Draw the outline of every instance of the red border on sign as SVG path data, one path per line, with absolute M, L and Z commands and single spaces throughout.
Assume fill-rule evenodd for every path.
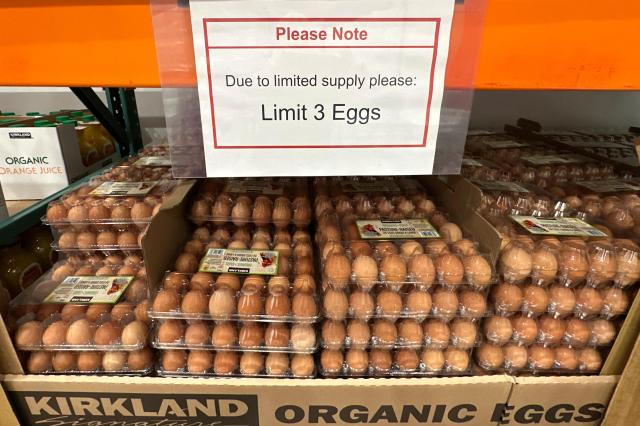
M 203 21 L 209 90 L 211 114 L 214 145 L 214 149 L 274 149 L 325 148 L 393 148 L 422 147 L 426 146 L 428 131 L 429 117 L 432 98 L 434 74 L 439 37 L 440 18 L 204 18 Z M 333 48 L 427 48 L 433 49 L 433 55 L 429 78 L 430 82 L 428 91 L 425 124 L 422 143 L 416 144 L 386 145 L 269 145 L 247 146 L 223 146 L 218 144 L 216 127 L 209 51 L 215 49 L 270 49 L 274 49 Z M 436 22 L 434 46 L 415 45 L 407 46 L 354 46 L 350 45 L 346 46 L 209 46 L 207 26 L 208 22 Z

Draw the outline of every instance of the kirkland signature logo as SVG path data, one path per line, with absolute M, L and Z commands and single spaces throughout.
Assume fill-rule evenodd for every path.
M 12 139 L 31 139 L 32 137 L 31 133 L 29 132 L 9 132 L 9 138 Z
M 229 425 L 244 426 L 259 426 L 257 395 L 173 394 L 110 393 L 56 392 L 26 392 L 16 391 L 9 394 L 22 424 L 41 424 L 61 426 L 83 425 L 100 426 L 112 425 L 125 426 L 213 426 Z

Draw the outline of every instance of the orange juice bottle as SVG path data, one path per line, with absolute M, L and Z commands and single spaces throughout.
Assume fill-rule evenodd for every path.
M 85 166 L 89 166 L 95 163 L 100 160 L 100 156 L 91 138 L 89 132 L 85 130 L 76 132 L 82 160 L 82 162 Z M 78 123 L 74 120 L 63 120 L 60 124 L 73 124 L 75 128 Z
M 101 158 L 105 158 L 111 155 L 115 152 L 115 144 L 109 133 L 106 130 L 98 121 L 96 121 L 93 115 L 85 115 L 80 118 L 81 120 L 90 127 L 90 132 L 93 143 Z

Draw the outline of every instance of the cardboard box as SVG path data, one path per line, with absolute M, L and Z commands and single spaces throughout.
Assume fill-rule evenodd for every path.
M 35 424 L 39 420 L 55 417 L 64 425 L 83 418 L 83 424 L 104 425 L 119 421 L 128 424 L 160 424 L 159 420 L 174 422 L 165 424 L 236 425 L 250 426 L 294 424 L 301 425 L 334 423 L 397 424 L 407 425 L 430 424 L 455 425 L 459 424 L 483 426 L 495 424 L 493 417 L 507 399 L 513 383 L 508 376 L 487 376 L 460 378 L 387 379 L 330 379 L 326 380 L 233 378 L 229 379 L 193 379 L 51 376 L 12 376 L 5 377 L 4 386 L 22 424 Z
M 640 380 L 637 379 L 640 372 L 640 335 L 636 341 L 628 361 L 625 367 L 619 382 L 612 397 L 602 424 L 604 426 L 612 426 L 637 424 L 640 417 L 640 405 L 637 400 L 640 393 Z
M 3 426 L 20 426 L 20 425 L 6 394 L 1 386 L 0 389 L 0 415 L 2 420 L 0 422 Z
M 44 198 L 62 189 L 80 178 L 116 161 L 121 157 L 115 153 L 88 166 L 83 165 L 79 143 L 88 128 L 76 128 L 70 124 L 53 127 L 30 127 L 38 118 L 31 118 L 20 123 L 28 127 L 14 127 L 0 126 L 0 180 L 6 200 L 30 200 Z

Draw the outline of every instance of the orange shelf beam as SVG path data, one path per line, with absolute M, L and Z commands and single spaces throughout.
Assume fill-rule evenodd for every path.
M 637 53 L 638 33 L 640 26 L 640 2 L 632 0 L 610 0 L 606 2 L 594 0 L 488 0 L 474 87 L 480 89 L 640 90 L 640 57 Z M 160 81 L 153 28 L 148 0 L 0 0 L 0 86 L 92 86 L 159 87 Z M 176 52 L 176 66 L 172 73 L 163 76 L 164 81 L 176 86 L 195 85 L 193 52 Z M 181 10 L 181 26 L 175 30 L 180 43 L 190 44 L 188 10 Z M 456 85 L 456 77 L 448 75 L 448 84 Z

